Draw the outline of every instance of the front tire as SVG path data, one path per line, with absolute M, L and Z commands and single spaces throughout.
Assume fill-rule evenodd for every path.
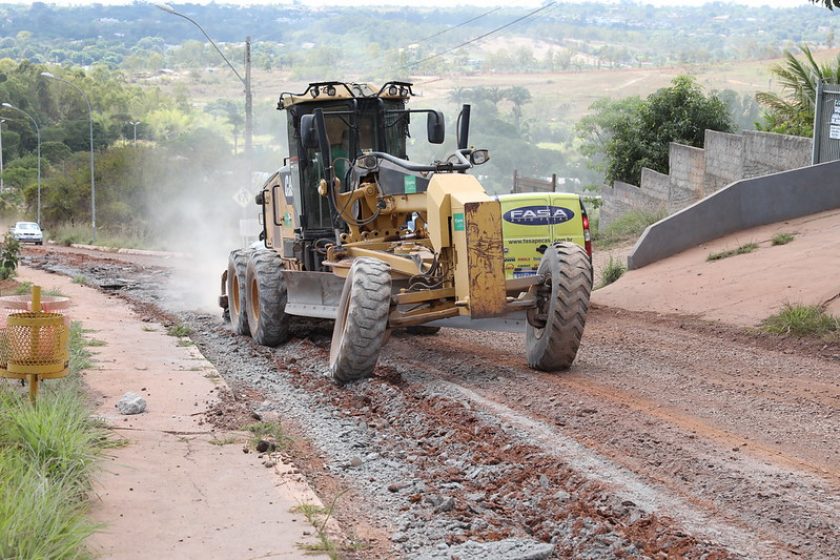
M 227 276 L 227 289 L 230 320 L 234 331 L 238 334 L 248 336 L 250 332 L 246 310 L 246 270 L 248 259 L 248 251 L 240 249 L 230 252 Z
M 252 253 L 248 261 L 246 269 L 246 311 L 248 323 L 252 338 L 259 344 L 273 347 L 285 342 L 289 339 L 290 317 L 285 312 L 287 300 L 287 290 L 282 270 L 282 260 L 276 252 L 269 250 L 260 250 Z
M 546 282 L 535 287 L 538 303 L 537 309 L 529 311 L 526 338 L 528 361 L 530 367 L 544 371 L 556 371 L 568 369 L 575 359 L 584 329 L 592 285 L 592 266 L 586 252 L 576 244 L 565 242 L 555 244 L 545 252 L 538 268 L 538 274 L 546 276 Z
M 353 262 L 343 288 L 333 333 L 330 354 L 330 369 L 334 379 L 340 382 L 348 382 L 372 376 L 381 349 L 386 341 L 388 320 L 391 304 L 391 280 L 390 267 L 385 263 L 375 258 L 357 258 Z

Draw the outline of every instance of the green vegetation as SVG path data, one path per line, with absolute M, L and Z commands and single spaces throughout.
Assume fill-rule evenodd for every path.
M 84 286 L 88 285 L 88 280 L 86 276 L 82 275 L 75 275 L 72 279 L 72 283 L 78 284 Z
M 782 233 L 775 234 L 772 240 L 772 245 L 775 246 L 784 245 L 790 242 L 794 239 L 794 235 L 789 233 Z
M 781 311 L 762 322 L 761 328 L 766 332 L 774 334 L 785 335 L 789 334 L 801 337 L 812 336 L 825 336 L 840 331 L 840 318 L 829 315 L 820 306 L 809 306 L 794 304 L 785 304 Z
M 715 261 L 737 255 L 745 254 L 753 252 L 759 248 L 758 244 L 752 242 L 740 246 L 735 249 L 710 253 L 707 257 L 707 261 Z
M 249 424 L 243 428 L 254 435 L 249 442 L 251 447 L 255 447 L 259 440 L 268 438 L 272 440 L 278 448 L 283 448 L 287 447 L 291 444 L 292 439 L 283 429 L 279 422 L 266 422 L 266 421 Z
M 334 511 L 335 506 L 345 491 L 335 496 L 328 508 L 309 503 L 302 503 L 291 510 L 294 512 L 302 513 L 310 524 L 315 528 L 317 533 L 318 543 L 313 545 L 307 544 L 300 546 L 305 550 L 312 553 L 320 553 L 327 554 L 331 560 L 337 560 L 339 557 L 339 550 L 337 545 L 329 536 L 326 530 L 326 526 Z
M 6 233 L 0 246 L 0 279 L 5 280 L 14 276 L 18 265 L 20 250 L 20 242 L 15 239 L 10 233 Z
M 90 478 L 100 452 L 110 441 L 100 426 L 91 418 L 78 378 L 78 371 L 90 363 L 79 323 L 74 323 L 71 330 L 71 374 L 68 378 L 46 384 L 40 393 L 36 408 L 31 406 L 26 396 L 9 383 L 0 383 L 0 536 L 0 558 L 47 558 L 59 560 L 91 558 L 84 545 L 84 540 L 98 528 L 85 518 L 86 495 L 90 488 Z
M 211 445 L 222 446 L 233 444 L 238 442 L 240 440 L 235 436 L 227 436 L 222 438 L 214 438 L 208 441 Z
M 187 325 L 181 324 L 176 324 L 167 328 L 167 335 L 180 338 L 184 337 L 188 337 L 192 332 L 191 328 Z
M 603 287 L 613 283 L 619 279 L 627 270 L 626 266 L 618 260 L 610 256 L 609 261 L 601 273 L 601 283 L 600 287 Z
M 657 222 L 667 216 L 667 212 L 663 210 L 658 211 L 636 210 L 625 213 L 603 229 L 598 229 L 595 241 L 599 249 L 605 249 L 623 243 L 636 240 L 644 231 L 650 225 Z
M 593 156 L 603 156 L 603 161 L 599 164 L 595 159 L 595 165 L 604 170 L 607 182 L 621 181 L 639 186 L 641 179 L 641 168 L 646 167 L 662 173 L 668 173 L 669 144 L 673 142 L 702 148 L 706 129 L 728 132 L 732 131 L 732 121 L 727 108 L 714 93 L 707 97 L 693 77 L 683 75 L 674 79 L 670 87 L 660 89 L 643 100 L 634 97 L 618 101 L 602 101 L 591 106 L 592 114 L 581 121 L 578 126 L 578 133 L 584 143 L 582 147 L 583 153 Z
M 771 72 L 784 90 L 782 95 L 771 92 L 757 92 L 756 100 L 767 109 L 762 122 L 757 125 L 760 130 L 809 137 L 813 136 L 813 129 L 817 84 L 821 81 L 828 83 L 840 83 L 840 54 L 832 64 L 819 64 L 808 46 L 802 45 L 798 48 L 804 56 L 804 60 L 798 59 L 793 51 L 787 49 L 784 54 L 785 62 L 772 67 Z

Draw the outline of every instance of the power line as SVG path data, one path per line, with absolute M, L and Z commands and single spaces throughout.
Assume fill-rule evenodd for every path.
M 442 52 L 432 55 L 421 60 L 406 64 L 398 68 L 399 70 L 415 66 L 445 55 L 470 44 L 474 43 L 524 20 L 534 15 L 555 5 L 557 2 L 551 2 L 508 23 L 472 39 Z
M 500 6 L 495 8 L 452 27 L 449 27 L 422 39 L 413 42 L 413 44 L 417 44 L 425 42 L 431 39 L 464 26 L 475 21 L 493 13 L 500 10 L 501 8 Z

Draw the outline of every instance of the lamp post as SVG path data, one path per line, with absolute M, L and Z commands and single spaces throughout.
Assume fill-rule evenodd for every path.
M 0 119 L 0 193 L 2 193 L 4 189 L 3 180 L 3 161 L 2 140 L 2 124 L 6 122 L 5 119 Z
M 137 126 L 142 123 L 140 122 L 142 121 L 131 121 L 127 124 L 129 124 L 133 126 L 133 144 L 135 144 L 136 146 L 137 136 Z
M 250 37 L 246 37 L 245 50 L 245 78 L 240 74 L 209 35 L 200 24 L 193 19 L 177 11 L 170 6 L 164 3 L 154 3 L 153 5 L 161 10 L 184 19 L 196 26 L 211 44 L 244 86 L 245 102 L 245 129 L 244 140 L 246 157 L 250 160 L 252 145 L 253 126 L 252 103 L 251 74 L 251 59 L 250 46 L 251 42 Z
M 27 116 L 32 122 L 36 130 L 37 140 L 37 217 L 36 221 L 40 226 L 41 222 L 41 144 L 40 129 L 38 124 L 34 117 L 27 112 L 7 102 L 2 102 L 2 107 L 15 110 Z
M 56 76 L 49 72 L 41 72 L 40 76 L 65 83 L 73 87 L 80 92 L 88 107 L 89 113 L 89 130 L 90 152 L 90 170 L 91 192 L 91 212 L 93 241 L 96 242 L 96 201 L 95 178 L 94 152 L 93 133 L 93 127 L 92 108 L 87 94 L 77 85 L 72 82 Z

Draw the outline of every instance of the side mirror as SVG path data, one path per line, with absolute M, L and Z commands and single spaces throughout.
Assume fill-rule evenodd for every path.
M 429 143 L 436 144 L 442 144 L 445 139 L 445 125 L 443 113 L 439 111 L 429 111 L 427 117 L 427 131 Z
M 315 120 L 314 116 L 310 114 L 311 115 L 302 115 L 300 123 L 300 133 L 302 145 L 306 149 L 315 149 L 319 147 L 318 139 L 315 127 Z
M 470 120 L 471 106 L 468 104 L 464 104 L 458 118 L 457 137 L 457 145 L 458 149 L 466 149 L 469 145 L 469 140 Z
M 485 149 L 479 149 L 473 151 L 470 155 L 470 160 L 473 165 L 481 165 L 485 163 L 490 160 L 489 150 Z

